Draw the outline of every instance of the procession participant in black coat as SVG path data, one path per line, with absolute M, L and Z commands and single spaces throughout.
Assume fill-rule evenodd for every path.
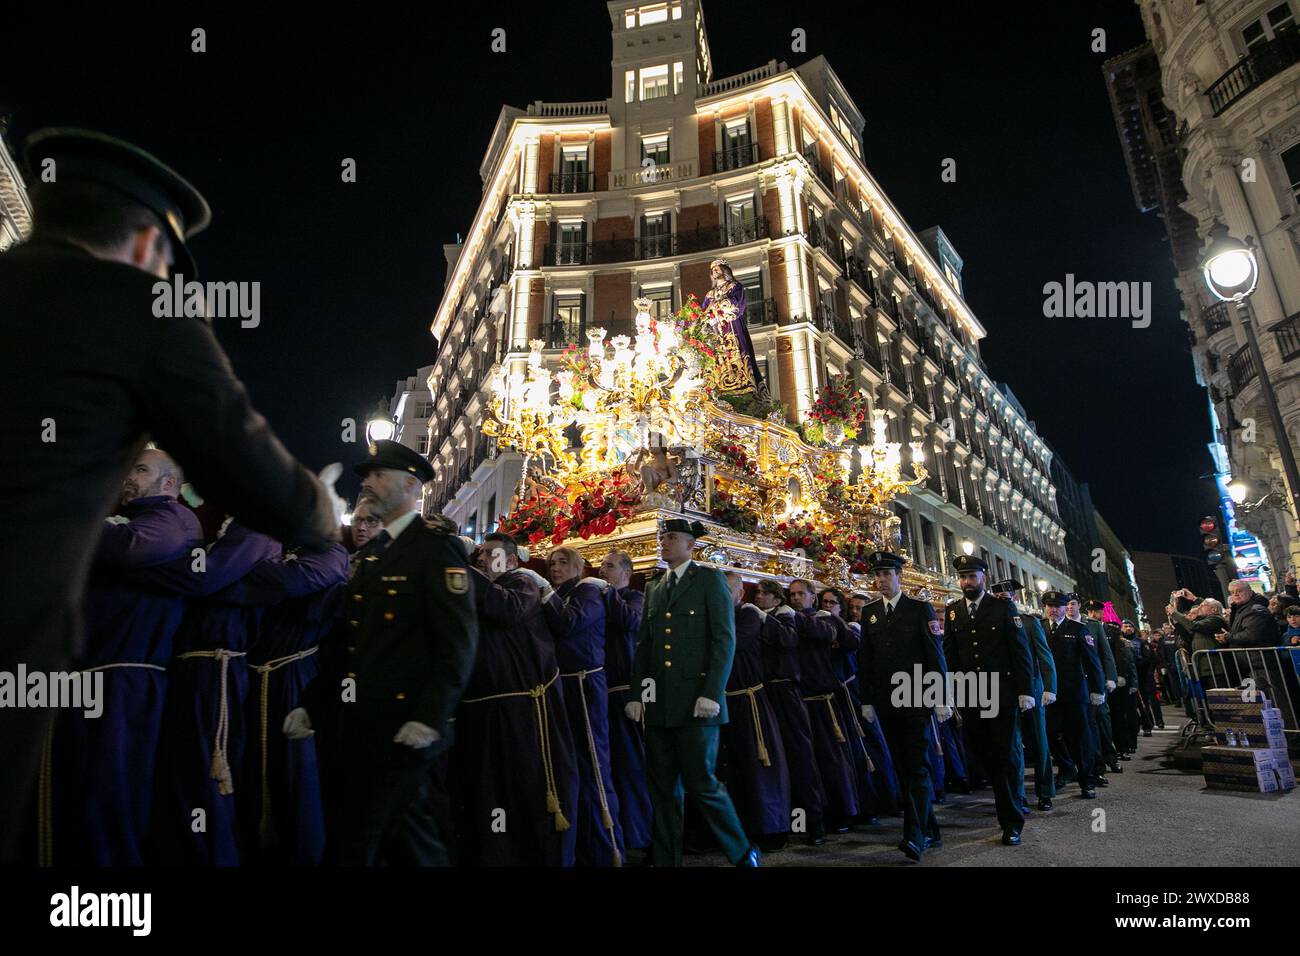
M 434 476 L 427 459 L 395 441 L 380 441 L 372 444 L 370 457 L 353 468 L 362 477 L 362 497 L 373 502 L 385 525 L 370 543 L 347 589 L 342 617 L 322 648 L 321 672 L 284 722 L 284 732 L 294 740 L 312 733 L 312 721 L 331 712 L 324 702 L 328 696 L 340 700 L 338 738 L 340 792 L 332 796 L 338 810 L 326 809 L 335 825 L 328 838 L 327 854 L 342 865 L 445 865 L 449 857 L 435 815 L 445 796 L 430 764 L 451 745 L 450 721 L 472 672 L 479 635 L 467 553 L 451 522 L 441 517 L 423 519 L 418 510 L 421 487 Z
M 277 538 L 321 550 L 338 534 L 329 492 L 286 451 L 250 403 L 207 322 L 186 318 L 160 320 L 154 313 L 155 285 L 176 267 L 190 278 L 194 272 L 183 240 L 208 224 L 210 213 L 201 195 L 175 172 L 131 144 L 85 131 L 45 129 L 31 135 L 26 146 L 26 167 L 37 171 L 54 159 L 55 182 L 31 181 L 35 227 L 30 241 L 0 256 L 6 338 L 0 357 L 0 456 L 0 492 L 6 519 L 0 527 L 0 580 L 25 582 L 0 606 L 0 671 L 65 671 L 83 651 L 79 610 L 101 525 L 121 490 L 123 480 L 149 435 L 169 452 L 206 497 Z M 41 708 L 5 708 L 0 716 L 0 862 L 17 862 L 20 845 L 30 839 L 36 768 L 54 712 Z M 32 548 L 33 529 L 39 529 L 40 547 Z
M 947 669 L 943 653 L 941 628 L 931 604 L 902 595 L 900 575 L 905 559 L 888 552 L 873 552 L 868 561 L 880 599 L 862 610 L 862 643 L 858 654 L 863 717 L 870 723 L 878 723 L 887 741 L 903 785 L 904 834 L 898 848 L 912 861 L 919 861 L 925 849 L 942 845 L 941 832 L 933 811 L 934 789 L 930 774 L 930 752 L 933 744 L 931 715 L 946 721 L 953 714 L 943 695 Z M 927 687 L 937 702 L 926 701 Z
M 726 575 L 735 605 L 736 650 L 726 688 L 731 720 L 721 730 L 726 752 L 726 784 L 746 833 L 766 852 L 783 847 L 790 824 L 790 780 L 783 741 L 763 678 L 764 647 L 780 644 L 784 639 L 784 624 L 752 603 L 744 602 L 744 582 L 739 574 L 729 570 Z
M 1066 611 L 1071 596 L 1058 591 L 1050 590 L 1043 593 L 1043 603 L 1048 612 L 1047 628 L 1049 644 L 1057 670 L 1058 698 L 1048 713 L 1048 731 L 1059 770 L 1057 785 L 1058 793 L 1065 784 L 1078 780 L 1083 798 L 1096 798 L 1096 756 L 1099 746 L 1094 724 L 1089 718 L 1087 710 L 1105 696 L 1105 675 L 1093 633 L 1082 622 L 1070 619 Z
M 646 776 L 646 760 L 643 728 L 639 722 L 630 720 L 625 713 L 625 706 L 633 698 L 630 686 L 631 666 L 643 610 L 644 594 L 630 586 L 632 564 L 630 556 L 620 551 L 613 551 L 602 560 L 599 576 L 610 584 L 604 594 L 606 609 L 605 664 L 608 686 L 609 739 L 611 774 L 618 799 L 619 815 L 625 846 L 648 851 L 652 837 L 652 813 Z
M 795 609 L 784 603 L 785 596 L 780 584 L 770 579 L 762 579 L 755 586 L 754 605 L 767 614 L 774 641 L 763 646 L 763 682 L 780 730 L 789 770 L 792 812 L 791 829 L 810 845 L 823 845 L 827 839 L 824 814 L 825 794 L 816 754 L 810 718 L 801 692 Z
M 987 564 L 977 556 L 962 555 L 953 560 L 963 598 L 946 606 L 943 649 L 948 668 L 956 675 L 957 704 L 960 708 L 969 746 L 976 752 L 988 776 L 994 795 L 1004 845 L 1019 845 L 1025 817 L 1017 796 L 1020 783 L 1016 776 L 1023 773 L 1023 755 L 1018 714 L 1037 705 L 1032 693 L 1033 665 L 1028 640 L 1014 603 L 986 593 Z M 969 700 L 969 689 L 973 683 L 979 700 Z
M 54 740 L 57 863 L 140 867 L 153 806 L 154 775 L 173 640 L 184 613 L 184 597 L 141 586 L 130 579 L 130 572 L 186 557 L 202 543 L 202 531 L 195 513 L 177 499 L 183 478 L 178 466 L 161 450 L 145 449 L 124 483 L 118 513 L 106 520 L 96 551 L 84 608 L 86 647 L 78 669 L 102 672 L 104 697 L 101 713 L 91 719 L 78 710 L 64 713 Z
M 855 732 L 854 728 L 845 726 L 835 702 L 843 689 L 835 668 L 833 653 L 837 640 L 837 631 L 831 620 L 832 614 L 815 608 L 816 592 L 811 583 L 801 579 L 794 579 L 788 587 L 788 601 L 795 611 L 794 621 L 797 634 L 801 692 L 809 714 L 814 744 L 826 800 L 824 811 L 828 826 L 845 833 L 851 819 L 860 812 L 859 793 L 849 734 Z
M 457 712 L 457 745 L 452 752 L 454 788 L 457 792 L 461 862 L 475 866 L 572 866 L 575 862 L 578 779 L 573 737 L 565 713 L 554 641 L 542 613 L 543 595 L 549 596 L 552 587 L 540 574 L 521 567 L 518 546 L 508 535 L 494 532 L 486 535 L 478 554 L 482 560 L 472 573 L 480 631 L 478 651 L 469 683 Z

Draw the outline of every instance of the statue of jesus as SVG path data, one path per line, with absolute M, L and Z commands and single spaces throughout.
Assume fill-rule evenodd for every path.
M 719 259 L 710 263 L 711 288 L 701 305 L 707 313 L 714 306 L 723 319 L 719 329 L 720 333 L 730 332 L 734 334 L 759 397 L 767 398 L 767 388 L 757 365 L 753 343 L 747 328 L 746 315 L 747 298 L 745 289 L 735 278 L 730 267 L 726 261 Z

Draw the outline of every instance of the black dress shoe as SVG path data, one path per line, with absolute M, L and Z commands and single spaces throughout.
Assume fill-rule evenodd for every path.
M 935 849 L 941 849 L 943 846 L 943 840 L 941 835 L 937 836 L 926 836 L 924 844 L 924 849 L 928 850 Z
M 903 840 L 898 844 L 898 848 L 902 851 L 906 857 L 914 862 L 920 862 L 922 855 L 922 848 L 909 841 Z
M 1038 811 L 1049 811 L 1053 809 L 1053 802 L 1051 798 L 1043 797 L 1038 800 L 1037 807 Z
M 1056 781 L 1056 789 L 1059 791 L 1069 784 L 1074 782 L 1078 779 L 1077 774 L 1071 775 L 1058 774 Z
M 1097 794 L 1095 788 L 1091 787 L 1082 788 L 1081 795 L 1083 799 L 1097 799 Z
M 1118 759 L 1114 764 L 1109 766 L 1109 771 L 1117 774 L 1122 773 L 1124 768 L 1120 765 Z
M 735 865 L 739 868 L 756 868 L 760 866 L 760 859 L 761 855 L 757 846 L 751 845 L 747 851 L 742 856 Z
M 1120 755 L 1119 756 L 1119 761 L 1130 761 L 1134 758 L 1130 753 L 1125 753 Z
M 1022 841 L 1020 831 L 1015 829 L 1007 829 L 1003 831 L 1002 840 L 1003 845 L 1012 846 L 1020 845 Z
M 824 832 L 819 833 L 814 833 L 807 835 L 804 839 L 804 844 L 811 846 L 821 846 L 826 844 L 827 838 Z
M 1152 731 L 1148 730 L 1144 730 L 1143 732 L 1143 736 L 1148 738 L 1152 736 Z
M 1098 776 L 1096 782 L 1096 786 L 1105 787 L 1109 787 L 1109 781 L 1103 776 Z
M 1161 729 L 1162 730 L 1166 729 L 1164 724 L 1162 723 L 1156 725 L 1157 729 Z

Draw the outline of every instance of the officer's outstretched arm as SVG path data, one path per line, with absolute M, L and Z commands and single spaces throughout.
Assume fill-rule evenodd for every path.
M 247 394 L 207 323 L 184 318 L 157 322 L 157 337 L 139 345 L 146 354 L 146 369 L 140 380 L 144 420 L 155 441 L 177 461 L 203 496 L 255 528 L 289 544 L 320 550 L 340 537 L 331 501 L 322 483 L 287 451 L 263 417 L 251 408 Z

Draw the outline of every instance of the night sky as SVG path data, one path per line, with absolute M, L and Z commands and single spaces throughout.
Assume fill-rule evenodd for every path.
M 439 3 L 391 14 L 360 6 L 347 16 L 248 10 L 149 14 L 129 7 L 73 20 L 15 25 L 0 64 L 0 108 L 11 113 L 10 142 L 45 124 L 81 125 L 132 139 L 181 171 L 207 195 L 215 223 L 192 243 L 205 279 L 262 281 L 262 323 L 256 330 L 218 319 L 217 332 L 257 405 L 293 451 L 312 467 L 358 457 L 358 446 L 340 444 L 340 419 L 359 418 L 436 353 L 429 328 L 445 280 L 442 245 L 467 230 L 481 194 L 479 165 L 502 104 L 601 99 L 610 93 L 610 25 L 604 3 L 460 5 L 453 23 Z M 915 231 L 939 223 L 964 259 L 965 296 L 989 333 L 982 350 L 993 377 L 1008 383 L 1128 548 L 1200 553 L 1197 519 L 1214 508 L 1205 392 L 1195 383 L 1163 223 L 1136 210 L 1102 76 L 1101 62 L 1144 41 L 1133 0 L 1017 3 L 805 4 L 705 1 L 715 79 L 778 59 L 796 65 L 824 53 L 866 117 L 865 162 Z M 1155 299 L 1152 325 L 1134 330 L 1126 319 L 1044 319 L 1043 286 L 1068 274 L 1095 281 L 1151 281 Z M 489 46 L 493 27 L 505 28 L 508 52 L 494 55 Z M 358 160 L 358 183 L 340 182 L 342 158 Z M 190 52 L 190 30 L 206 28 L 208 52 Z M 791 53 L 791 29 L 807 30 L 807 53 Z M 940 182 L 941 162 L 957 159 L 957 183 Z M 1107 54 L 1090 52 L 1091 32 L 1106 29 Z

